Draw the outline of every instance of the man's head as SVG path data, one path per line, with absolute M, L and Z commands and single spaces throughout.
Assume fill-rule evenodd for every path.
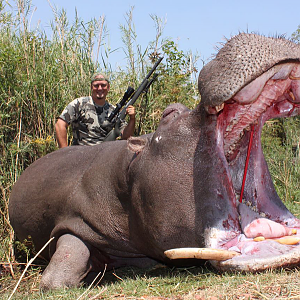
M 91 79 L 91 85 L 92 97 L 93 99 L 97 104 L 104 105 L 105 100 L 110 88 L 109 80 L 108 79 L 105 75 L 100 73 L 95 73 Z

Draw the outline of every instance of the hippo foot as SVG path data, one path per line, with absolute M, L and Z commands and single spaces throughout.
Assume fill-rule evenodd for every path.
M 57 288 L 72 287 L 79 286 L 90 270 L 91 269 L 90 260 L 90 250 L 84 242 L 78 238 L 70 234 L 65 234 L 60 237 L 57 242 L 56 250 L 42 276 L 40 287 L 42 290 L 59 289 Z

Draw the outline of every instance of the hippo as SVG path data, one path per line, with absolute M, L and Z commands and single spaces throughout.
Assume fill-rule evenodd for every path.
M 228 40 L 212 60 L 200 71 L 198 83 L 201 100 L 193 111 L 180 104 L 172 104 L 165 109 L 156 131 L 148 135 L 110 142 L 95 146 L 73 146 L 57 150 L 37 160 L 24 171 L 12 189 L 9 205 L 10 221 L 19 240 L 25 240 L 29 235 L 38 251 L 53 237 L 53 240 L 41 254 L 50 261 L 42 276 L 40 288 L 47 289 L 78 286 L 92 273 L 123 266 L 148 266 L 156 262 L 172 265 L 179 259 L 184 262 L 191 257 L 209 261 L 214 268 L 221 271 L 240 271 L 251 272 L 300 264 L 300 222 L 285 206 L 275 190 L 261 147 L 261 130 L 265 121 L 271 118 L 292 117 L 300 114 L 300 47 L 288 40 L 252 34 L 241 33 Z M 225 256 L 215 256 L 214 252 L 225 253 Z

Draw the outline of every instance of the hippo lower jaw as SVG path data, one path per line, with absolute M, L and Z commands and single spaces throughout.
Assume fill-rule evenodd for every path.
M 255 272 L 262 271 L 268 269 L 273 269 L 283 267 L 289 267 L 298 265 L 300 260 L 300 251 L 299 247 L 294 247 L 285 245 L 281 245 L 274 241 L 268 241 L 262 242 L 259 248 L 257 246 L 258 252 L 252 255 L 251 254 L 236 256 L 234 258 L 224 261 L 210 261 L 213 266 L 217 269 L 223 271 L 228 271 L 232 270 L 244 272 Z M 253 251 L 257 249 L 254 246 Z
M 293 266 L 299 264 L 300 260 L 300 244 L 299 246 L 300 237 L 299 233 L 300 229 L 299 229 L 296 235 L 292 235 L 279 238 L 266 238 L 261 241 L 257 238 L 247 238 L 242 230 L 236 237 L 229 241 L 222 247 L 216 245 L 215 235 L 217 231 L 220 237 L 223 236 L 221 232 L 217 230 L 209 231 L 210 237 L 206 240 L 209 247 L 214 249 L 217 247 L 226 251 L 234 251 L 238 254 L 228 260 L 213 259 L 209 262 L 217 269 L 223 271 L 228 271 L 232 270 L 237 271 L 254 272 L 281 267 Z M 228 232 L 223 232 L 224 235 L 228 237 Z M 289 244 L 280 244 L 284 242 Z M 290 246 L 289 243 L 295 244 Z
M 223 195 L 236 214 L 230 214 L 213 226 L 205 230 L 205 247 L 236 251 L 241 254 L 225 261 L 211 261 L 212 265 L 221 270 L 256 271 L 272 268 L 300 264 L 300 244 L 286 245 L 278 243 L 274 238 L 277 234 L 275 227 L 270 239 L 258 242 L 254 241 L 253 237 L 247 237 L 245 229 L 251 222 L 260 218 L 274 221 L 278 224 L 282 224 L 290 228 L 296 228 L 295 242 L 300 236 L 300 221 L 291 214 L 282 203 L 275 190 L 262 152 L 260 139 L 262 127 L 265 121 L 271 118 L 294 116 L 300 114 L 300 65 L 296 63 L 287 63 L 277 65 L 246 86 L 230 99 L 224 103 L 222 109 L 207 108 L 206 111 L 216 113 L 219 133 L 223 138 L 223 153 L 219 152 L 219 157 L 226 158 L 228 181 L 232 183 L 232 188 L 235 192 L 235 198 L 230 195 Z M 244 193 L 242 199 L 243 204 L 239 203 L 246 156 L 250 133 L 250 127 L 254 123 L 254 143 L 252 147 L 245 185 Z M 257 227 L 257 237 L 267 228 Z

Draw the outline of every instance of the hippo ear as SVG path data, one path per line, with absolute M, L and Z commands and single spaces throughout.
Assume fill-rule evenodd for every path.
M 127 141 L 127 143 L 128 149 L 137 154 L 141 152 L 144 149 L 148 142 L 148 140 L 144 138 L 138 137 L 130 137 Z

